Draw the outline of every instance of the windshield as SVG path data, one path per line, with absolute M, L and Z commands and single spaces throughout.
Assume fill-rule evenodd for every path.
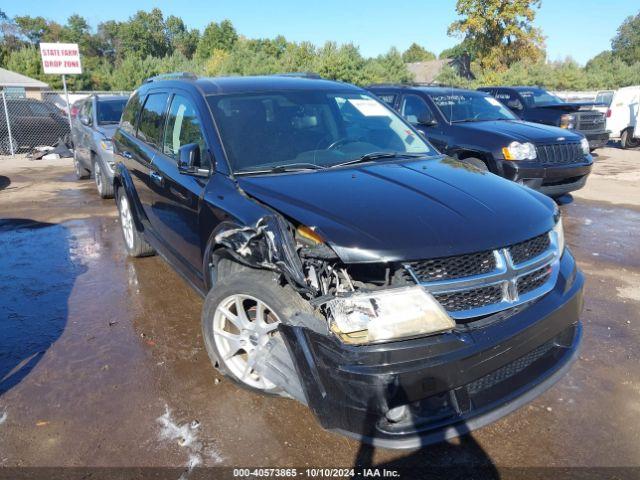
M 97 116 L 98 124 L 115 124 L 119 123 L 123 110 L 127 102 L 127 99 L 119 99 L 115 100 L 99 100 L 97 103 Z
M 562 99 L 542 89 L 530 88 L 532 89 L 520 90 L 518 92 L 523 99 L 527 106 L 533 106 L 531 107 L 546 105 L 562 104 L 565 103 Z
M 253 94 L 225 95 L 214 95 L 208 97 L 232 169 L 236 172 L 248 172 L 293 166 L 312 168 L 328 167 L 360 159 L 365 155 L 387 153 L 400 155 L 437 154 L 407 123 L 390 109 L 367 94 L 312 91 L 293 91 Z
M 473 92 L 453 92 L 446 94 L 431 94 L 430 97 L 448 121 L 452 123 L 478 121 L 507 120 L 512 120 L 516 119 L 512 112 L 494 98 L 485 94 Z

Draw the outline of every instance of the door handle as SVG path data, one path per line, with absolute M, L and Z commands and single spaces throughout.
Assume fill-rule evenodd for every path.
M 152 181 L 156 184 L 160 186 L 162 186 L 163 182 L 163 176 L 157 172 L 155 171 L 151 171 L 150 173 L 150 177 Z
M 121 153 L 124 158 L 131 159 L 133 158 L 132 154 L 128 151 L 124 151 Z

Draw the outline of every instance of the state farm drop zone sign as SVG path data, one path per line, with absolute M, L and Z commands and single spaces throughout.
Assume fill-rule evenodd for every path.
M 82 70 L 78 45 L 70 43 L 40 43 L 40 50 L 44 72 L 46 74 L 81 74 Z

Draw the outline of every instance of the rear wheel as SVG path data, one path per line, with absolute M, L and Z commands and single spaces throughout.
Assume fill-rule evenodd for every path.
M 279 324 L 299 312 L 313 313 L 311 307 L 289 285 L 281 286 L 275 274 L 266 271 L 243 268 L 218 282 L 206 297 L 202 317 L 203 335 L 207 351 L 214 366 L 237 383 L 246 388 L 268 394 L 280 394 L 283 390 L 261 374 L 260 369 L 263 360 L 269 350 L 270 342 L 285 342 L 277 330 Z
M 640 147 L 640 138 L 633 138 L 633 128 L 628 128 L 622 133 L 621 138 L 621 147 L 624 149 L 636 148 Z
M 121 187 L 118 191 L 118 197 L 117 202 L 121 226 L 126 249 L 129 256 L 134 257 L 143 257 L 155 254 L 153 247 L 148 243 L 137 229 L 135 223 L 133 216 L 133 212 L 127 196 Z
M 94 178 L 98 193 L 101 198 L 105 199 L 109 198 L 113 198 L 114 191 L 112 182 L 108 178 L 104 173 L 101 165 L 100 160 L 94 159 L 93 166 Z
M 77 179 L 87 179 L 90 175 L 88 171 L 81 165 L 77 157 L 77 155 L 75 150 L 74 148 L 73 156 L 74 168 L 75 174 Z

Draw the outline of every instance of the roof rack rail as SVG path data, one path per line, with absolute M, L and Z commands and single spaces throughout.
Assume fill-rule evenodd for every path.
M 303 78 L 314 79 L 322 79 L 322 77 L 318 74 L 314 72 L 289 72 L 285 73 L 277 73 L 272 76 L 287 77 Z
M 171 73 L 160 74 L 152 77 L 150 77 L 143 82 L 145 83 L 150 83 L 155 81 L 166 80 L 179 79 L 183 79 L 196 80 L 197 76 L 190 72 L 175 72 Z

